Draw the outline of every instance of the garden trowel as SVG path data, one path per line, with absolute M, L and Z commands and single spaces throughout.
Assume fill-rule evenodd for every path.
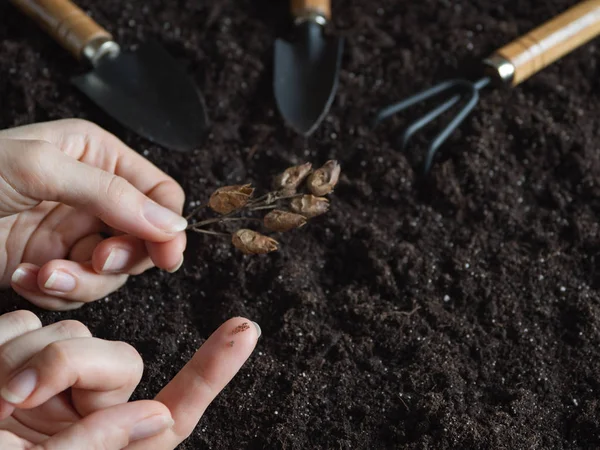
M 172 57 L 156 43 L 143 43 L 135 51 L 124 53 L 111 35 L 69 0 L 10 0 L 13 4 L 34 20 L 52 37 L 79 60 L 92 66 L 88 73 L 73 78 L 72 82 L 101 108 L 123 125 L 153 142 L 177 151 L 189 151 L 201 144 L 208 121 L 202 96 L 193 82 Z
M 278 38 L 275 44 L 274 79 L 274 93 L 278 108 L 287 124 L 293 129 L 304 136 L 308 136 L 314 132 L 327 114 L 335 96 L 343 51 L 343 38 L 326 38 L 323 28 L 331 18 L 331 0 L 291 0 L 291 8 L 295 21 L 294 39 L 290 42 Z

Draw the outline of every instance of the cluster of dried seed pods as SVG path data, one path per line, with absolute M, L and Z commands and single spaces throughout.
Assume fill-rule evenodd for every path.
M 332 193 L 339 179 L 341 170 L 338 161 L 330 160 L 318 169 L 313 171 L 311 162 L 288 168 L 274 179 L 273 191 L 254 199 L 254 189 L 250 184 L 225 186 L 212 193 L 207 206 L 220 216 L 193 223 L 187 228 L 198 233 L 230 237 L 233 245 L 245 254 L 263 254 L 277 251 L 279 244 L 275 239 L 249 228 L 241 228 L 231 233 L 206 229 L 210 225 L 222 225 L 243 221 L 260 221 L 266 230 L 273 232 L 286 232 L 305 226 L 310 219 L 328 212 L 330 203 L 325 196 Z M 270 211 L 261 218 L 244 215 L 267 210 Z M 198 207 L 187 219 L 194 216 L 202 209 Z M 307 192 L 299 192 L 303 186 Z

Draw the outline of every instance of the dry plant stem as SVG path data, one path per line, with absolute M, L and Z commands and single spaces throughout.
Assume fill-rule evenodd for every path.
M 232 236 L 228 233 L 217 232 L 213 231 L 196 228 L 191 228 L 191 230 L 197 233 L 204 234 L 219 236 L 225 237 L 229 237 Z
M 255 211 L 264 210 L 273 209 L 277 208 L 277 205 L 264 205 L 266 206 L 262 206 L 251 208 L 250 211 Z
M 188 230 L 189 229 L 197 228 L 216 223 L 221 223 L 241 221 L 262 221 L 256 218 L 240 217 L 220 217 L 218 218 L 209 219 L 194 223 L 188 226 Z
M 186 216 L 186 220 L 190 220 L 193 217 L 197 215 L 200 211 L 204 209 L 207 205 L 201 205 L 199 206 L 194 208 L 191 213 Z M 190 228 L 189 226 L 188 228 Z
M 252 208 L 266 206 L 270 205 L 278 201 L 290 199 L 302 196 L 304 194 L 287 194 L 282 191 L 275 191 L 262 196 L 248 203 L 247 208 Z
M 187 230 L 195 229 L 209 225 L 237 221 L 261 221 L 261 219 L 244 217 L 230 217 L 232 216 L 247 211 L 255 211 L 271 209 L 274 209 L 278 206 L 273 204 L 279 201 L 300 197 L 304 194 L 286 194 L 279 191 L 275 191 L 262 196 L 250 202 L 242 208 L 221 216 L 193 223 L 188 226 Z M 188 220 L 200 211 L 206 207 L 206 204 L 195 209 L 191 214 L 187 216 Z

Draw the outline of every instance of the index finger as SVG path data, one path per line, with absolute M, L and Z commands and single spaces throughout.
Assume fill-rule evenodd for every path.
M 127 450 L 140 450 L 150 448 L 163 450 L 174 448 L 191 434 L 207 408 L 214 399 L 226 386 L 236 374 L 252 353 L 260 336 L 260 327 L 255 323 L 247 319 L 238 317 L 229 320 L 219 327 L 200 348 L 193 357 L 167 386 L 157 395 L 156 400 L 167 406 L 171 412 L 175 424 L 170 430 L 158 436 L 130 446 Z
M 11 139 L 32 139 L 46 141 L 54 145 L 66 154 L 84 163 L 117 175 L 125 179 L 140 191 L 160 204 L 180 214 L 184 201 L 184 192 L 176 181 L 145 158 L 136 152 L 112 134 L 91 122 L 78 119 L 65 119 L 33 124 L 0 131 L 0 137 Z

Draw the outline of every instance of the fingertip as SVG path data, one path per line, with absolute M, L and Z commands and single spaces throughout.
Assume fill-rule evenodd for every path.
M 106 274 L 129 273 L 131 269 L 144 262 L 148 256 L 143 241 L 131 235 L 124 235 L 106 239 L 97 246 L 94 251 L 92 257 L 92 266 L 95 272 L 101 274 Z
M 49 295 L 63 296 L 78 289 L 79 275 L 72 267 L 68 267 L 58 261 L 51 261 L 40 268 L 37 279 L 38 286 L 41 291 Z
M 33 304 L 43 309 L 55 311 L 66 311 L 80 308 L 84 303 L 74 301 L 64 300 L 46 292 L 41 288 L 48 280 L 53 269 L 50 262 L 40 268 L 34 264 L 24 263 L 17 267 L 11 278 L 11 286 L 15 292 Z
M 33 264 L 23 263 L 18 266 L 13 273 L 11 277 L 11 285 L 15 288 L 19 288 L 23 290 L 30 291 L 38 291 L 38 276 L 40 269 L 39 267 Z
M 146 247 L 148 254 L 155 266 L 161 269 L 172 273 L 178 270 L 183 262 L 183 258 L 187 243 L 187 237 L 185 232 L 179 232 L 172 241 L 159 243 L 155 242 L 146 242 Z
M 224 341 L 229 347 L 233 347 L 243 345 L 244 347 L 251 346 L 251 352 L 253 349 L 262 333 L 260 326 L 256 322 L 244 317 L 233 317 L 221 325 L 213 334 L 210 339 L 214 339 Z

